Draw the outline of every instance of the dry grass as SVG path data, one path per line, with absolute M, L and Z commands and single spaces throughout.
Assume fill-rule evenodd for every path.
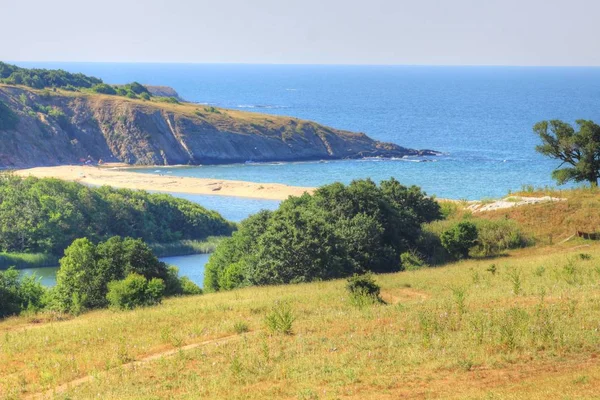
M 230 292 L 167 300 L 162 306 L 127 312 L 97 311 L 66 321 L 32 325 L 27 317 L 14 318 L 0 323 L 0 396 L 19 399 L 89 375 L 96 377 L 55 396 L 59 398 L 299 398 L 547 398 L 558 391 L 566 398 L 593 398 L 600 381 L 600 372 L 596 359 L 600 347 L 600 244 L 584 249 L 592 258 L 578 256 L 582 250 L 562 247 L 533 248 L 512 252 L 502 259 L 465 261 L 442 268 L 376 276 L 387 304 L 358 308 L 350 304 L 343 280 L 308 284 L 244 289 Z M 288 304 L 294 316 L 293 335 L 269 334 L 264 319 L 277 301 Z M 126 368 L 119 365 L 190 344 L 233 335 L 240 339 L 212 343 Z M 251 332 L 247 335 L 235 327 L 242 324 Z M 490 272 L 490 264 L 495 263 L 496 273 Z

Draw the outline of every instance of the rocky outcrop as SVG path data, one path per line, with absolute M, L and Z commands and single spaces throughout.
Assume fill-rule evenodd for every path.
M 338 130 L 298 119 L 219 109 L 189 103 L 175 104 L 128 99 L 123 97 L 73 92 L 43 92 L 21 87 L 0 85 L 0 101 L 7 105 L 18 118 L 18 122 L 9 129 L 0 130 L 0 166 L 14 168 L 77 163 L 87 159 L 141 165 L 206 164 L 275 161 L 287 161 L 376 157 L 399 157 L 421 155 L 436 155 L 433 151 L 408 149 L 394 144 L 375 141 L 364 134 Z

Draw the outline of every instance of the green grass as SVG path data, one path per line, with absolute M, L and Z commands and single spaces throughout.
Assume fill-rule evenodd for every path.
M 44 314 L 0 321 L 0 397 L 17 398 L 53 388 L 84 376 L 93 375 L 95 379 L 70 387 L 55 398 L 231 398 L 411 398 L 518 398 L 545 399 L 560 391 L 563 398 L 594 398 L 600 379 L 600 366 L 593 360 L 600 347 L 600 244 L 593 244 L 584 250 L 557 246 L 510 251 L 507 256 L 493 261 L 496 267 L 491 273 L 491 260 L 468 260 L 443 267 L 376 276 L 385 304 L 375 303 L 359 309 L 350 303 L 344 280 L 295 285 L 250 288 L 192 297 L 168 299 L 160 306 L 125 312 L 95 311 L 64 321 L 51 321 L 64 316 Z M 293 325 L 290 334 L 272 333 L 267 321 L 283 303 Z M 126 369 L 118 367 L 122 364 L 173 349 L 172 357 L 158 358 Z M 230 339 L 185 350 L 184 346 L 222 337 Z
M 155 254 L 159 257 L 179 256 L 195 254 L 205 254 L 212 253 L 218 245 L 225 237 L 219 236 L 212 236 L 202 241 L 192 240 L 183 240 L 171 243 L 161 244 L 151 244 L 150 246 Z
M 27 253 L 0 253 L 0 270 L 8 269 L 10 267 L 14 267 L 18 269 L 54 266 L 58 265 L 58 257 L 51 255 L 39 253 L 35 253 L 31 254 Z

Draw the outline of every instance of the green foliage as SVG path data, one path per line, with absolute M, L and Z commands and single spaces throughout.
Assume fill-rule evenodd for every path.
M 187 277 L 183 276 L 180 280 L 182 290 L 181 294 L 184 295 L 199 295 L 203 294 L 203 292 L 201 288 Z
M 289 304 L 285 302 L 277 302 L 272 308 L 265 318 L 265 323 L 268 329 L 273 333 L 280 333 L 286 335 L 291 335 L 293 332 L 293 323 L 296 319 Z
M 113 237 L 96 246 L 86 238 L 75 240 L 65 251 L 65 255 L 60 261 L 60 267 L 57 273 L 57 281 L 53 307 L 63 311 L 72 311 L 75 306 L 86 309 L 106 307 L 111 298 L 107 297 L 110 282 L 123 280 L 126 276 L 139 275 L 148 281 L 149 286 L 155 277 L 161 281 L 161 294 L 171 295 L 182 294 L 186 291 L 195 291 L 191 282 L 180 282 L 177 275 L 177 269 L 170 269 L 154 255 L 149 247 L 140 239 Z M 128 284 L 124 284 L 116 289 L 116 293 L 129 288 Z M 149 288 L 155 288 L 155 282 Z M 76 297 L 79 304 L 73 302 Z
M 57 108 L 53 107 L 48 110 L 47 114 L 57 122 L 61 128 L 66 129 L 68 128 L 69 124 L 69 120 L 68 118 L 63 111 Z
M 402 253 L 400 257 L 402 269 L 409 271 L 416 270 L 426 267 L 426 264 L 422 257 L 418 252 L 413 250 Z
M 367 271 L 384 272 L 400 270 L 400 254 L 415 247 L 421 233 L 421 224 L 442 217 L 437 202 L 427 197 L 419 188 L 402 186 L 393 178 L 378 185 L 370 180 L 357 180 L 347 186 L 337 183 L 319 188 L 313 195 L 305 194 L 300 197 L 291 197 L 282 203 L 276 212 L 264 211 L 249 218 L 241 223 L 239 231 L 219 245 L 206 266 L 205 287 L 208 291 L 224 290 L 250 285 L 276 284 L 338 278 Z
M 236 323 L 235 321 L 233 328 L 235 333 L 240 334 L 245 333 L 249 331 L 249 327 L 248 324 L 242 321 L 237 321 Z
M 192 202 L 166 195 L 106 187 L 90 188 L 80 184 L 53 179 L 21 178 L 7 174 L 0 174 L 0 251 L 9 252 L 44 253 L 59 255 L 75 238 L 86 237 L 95 242 L 114 236 L 128 236 L 141 239 L 150 243 L 169 243 L 186 239 L 199 240 L 215 235 L 229 235 L 235 227 L 217 213 L 206 209 Z
M 477 242 L 473 251 L 474 254 L 484 256 L 492 256 L 497 255 L 506 250 L 520 248 L 527 246 L 529 242 L 522 232 L 518 225 L 515 221 L 507 219 L 501 220 L 492 220 L 480 219 L 472 222 L 477 226 Z
M 106 296 L 111 308 L 123 310 L 130 310 L 139 307 L 155 305 L 160 303 L 162 299 L 165 287 L 164 283 L 161 279 L 153 278 L 149 280 L 143 276 L 135 273 L 131 273 L 125 279 L 118 281 L 113 281 L 108 284 L 108 292 Z
M 440 237 L 442 244 L 451 255 L 457 259 L 468 258 L 470 248 L 474 246 L 478 236 L 477 226 L 471 222 L 464 221 L 458 223 L 449 229 L 443 232 Z
M 372 304 L 383 303 L 380 297 L 380 286 L 375 281 L 371 272 L 367 272 L 366 274 L 360 275 L 355 274 L 347 280 L 346 288 L 350 296 L 350 302 L 354 305 L 360 308 Z
M 53 255 L 38 253 L 0 253 L 0 270 L 7 269 L 11 266 L 13 266 L 17 269 L 54 266 L 57 265 L 59 258 Z
M 94 85 L 91 89 L 93 92 L 111 95 L 116 95 L 117 91 L 111 86 L 107 84 L 103 83 L 101 83 Z
M 74 88 L 89 88 L 97 84 L 103 83 L 100 79 L 93 77 L 86 76 L 80 73 L 74 74 L 61 70 L 33 69 L 22 68 L 12 65 L 0 62 L 0 82 L 5 83 L 23 85 L 39 89 L 50 87 L 54 87 L 63 88 L 67 87 Z
M 535 148 L 539 153 L 561 161 L 560 167 L 551 174 L 558 184 L 563 184 L 569 181 L 581 182 L 586 181 L 597 187 L 600 174 L 600 126 L 589 120 L 577 120 L 578 132 L 569 124 L 559 120 L 537 122 L 533 129 L 543 142 Z M 561 168 L 565 163 L 570 166 Z
M 167 103 L 176 104 L 180 104 L 179 100 L 177 98 L 173 97 L 157 97 L 156 100 Z
M 0 101 L 0 131 L 14 129 L 18 122 L 19 118 L 4 102 Z
M 42 300 L 44 296 L 45 290 L 36 277 L 32 275 L 19 279 L 19 272 L 12 267 L 5 271 L 0 271 L 0 319 L 12 315 L 16 315 L 25 310 L 39 310 L 42 306 Z

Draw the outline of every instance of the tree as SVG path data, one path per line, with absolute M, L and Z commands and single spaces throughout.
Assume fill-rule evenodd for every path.
M 569 124 L 559 120 L 537 122 L 533 129 L 543 142 L 536 147 L 537 152 L 563 162 L 553 171 L 552 176 L 560 185 L 570 181 L 581 182 L 586 181 L 597 187 L 600 176 L 600 126 L 589 120 L 576 120 L 579 130 L 577 131 Z
M 478 237 L 478 233 L 476 225 L 470 222 L 461 222 L 449 229 L 443 232 L 440 238 L 442 244 L 451 255 L 457 259 L 468 258 L 470 248 L 474 246 Z

